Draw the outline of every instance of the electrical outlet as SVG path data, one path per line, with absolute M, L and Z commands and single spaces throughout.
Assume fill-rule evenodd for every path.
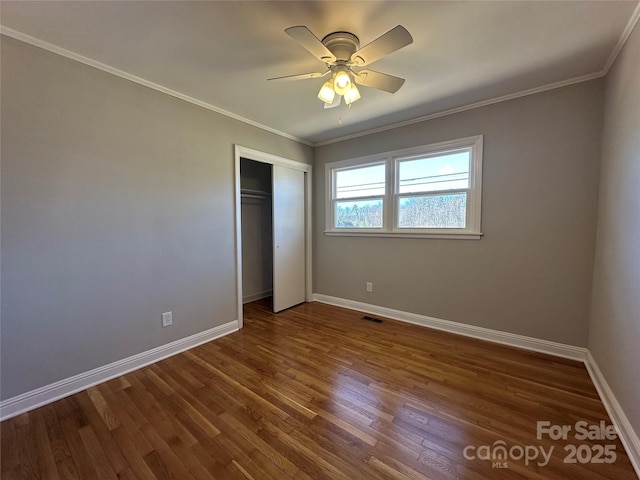
M 371 282 L 366 282 L 366 291 L 369 292 L 373 292 L 373 283 Z
M 173 322 L 172 319 L 172 312 L 170 311 L 171 312 L 166 312 L 162 314 L 162 328 L 166 327 L 171 326 Z

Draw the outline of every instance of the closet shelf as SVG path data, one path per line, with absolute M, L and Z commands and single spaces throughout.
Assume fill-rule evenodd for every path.
M 258 190 L 245 189 L 241 189 L 241 197 L 244 198 L 271 198 L 271 194 L 272 193 Z

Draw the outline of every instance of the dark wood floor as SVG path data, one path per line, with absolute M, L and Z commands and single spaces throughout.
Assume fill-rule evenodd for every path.
M 2 479 L 256 479 L 367 479 L 637 479 L 619 440 L 577 441 L 570 433 L 568 441 L 536 440 L 536 420 L 571 426 L 582 419 L 591 425 L 610 421 L 582 363 L 487 343 L 388 320 L 379 324 L 363 320 L 360 313 L 320 304 L 304 304 L 274 316 L 264 300 L 246 306 L 244 330 L 1 423 Z M 497 446 L 501 440 L 508 447 L 555 447 L 546 467 L 512 458 L 498 461 L 500 469 L 489 460 L 465 459 L 465 447 Z M 617 460 L 613 463 L 564 463 L 566 444 L 585 445 L 580 458 L 597 453 L 598 445 L 614 444 Z

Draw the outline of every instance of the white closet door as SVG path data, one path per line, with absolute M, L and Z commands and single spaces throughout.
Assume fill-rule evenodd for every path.
M 304 172 L 273 164 L 273 247 L 274 251 L 273 260 L 273 311 L 278 312 L 305 301 L 305 209 Z

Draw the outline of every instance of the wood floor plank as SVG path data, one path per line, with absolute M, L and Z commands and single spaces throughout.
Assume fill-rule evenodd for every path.
M 7 421 L 0 424 L 0 455 L 1 467 L 0 472 L 8 477 L 10 475 L 10 471 L 18 470 L 20 463 L 18 450 L 19 446 L 16 432 L 17 426 L 16 422 L 12 421 Z
M 79 473 L 72 459 L 70 458 L 64 458 L 56 461 L 56 465 L 59 475 L 62 480 L 76 480 L 82 478 Z
M 98 443 L 106 456 L 114 472 L 118 474 L 129 468 L 129 466 L 118 445 L 111 434 L 111 430 L 105 423 L 88 396 L 79 395 L 77 398 L 83 410 L 89 421 L 89 425 L 82 428 L 90 427 L 97 438 Z
M 143 412 L 146 408 L 146 404 L 142 406 L 142 412 L 138 405 L 138 393 L 141 387 L 132 386 L 124 390 L 111 392 L 104 386 L 100 386 L 103 396 L 113 407 L 113 411 L 118 418 L 120 426 L 112 430 L 112 432 L 126 432 L 127 439 L 134 445 L 137 452 L 144 456 L 152 451 L 152 448 L 142 434 L 141 430 L 148 422 L 147 418 Z M 120 433 L 117 435 L 124 435 Z
M 32 479 L 37 479 L 41 478 L 42 474 L 40 467 L 40 456 L 37 449 L 36 442 L 36 437 L 30 434 L 32 423 L 29 421 L 21 424 L 17 427 L 16 432 L 17 441 L 19 446 L 20 470 L 21 475 L 25 480 Z M 34 414 L 24 414 L 23 419 L 29 418 L 26 416 Z
M 135 445 L 123 427 L 122 426 L 111 431 L 114 438 L 119 445 L 134 475 L 141 480 L 158 480 L 154 473 L 149 467 L 145 460 L 146 456 L 153 452 L 153 449 L 146 453 L 138 451 Z
M 520 480 L 629 480 L 637 478 L 620 440 L 536 439 L 536 422 L 541 419 L 556 425 L 612 423 L 582 363 L 383 319 L 382 323 L 365 322 L 359 312 L 316 303 L 303 304 L 274 315 L 267 298 L 244 306 L 244 329 L 1 423 L 1 478 L 54 480 L 101 479 L 256 480 Z M 511 458 L 505 463 L 465 456 L 465 449 L 499 445 L 522 448 L 533 446 L 550 451 L 547 465 Z M 567 445 L 591 449 L 610 443 L 616 455 L 615 463 L 565 463 Z
M 97 388 L 93 387 L 87 390 L 88 395 L 103 421 L 109 430 L 112 430 L 116 428 L 120 425 L 118 420 L 109 407 L 107 403 Z
M 300 475 L 298 467 L 289 459 L 286 451 L 282 452 L 275 448 L 269 443 L 264 440 L 259 434 L 261 428 L 249 428 L 239 421 L 230 412 L 225 412 L 219 416 L 221 423 L 221 430 L 225 433 L 225 437 L 232 437 L 237 439 L 237 443 L 244 445 L 244 453 L 248 455 L 255 449 L 259 450 L 288 475 L 295 478 Z
M 46 422 L 43 413 L 43 409 L 42 409 L 31 412 L 34 423 L 35 436 L 40 467 L 42 472 L 42 477 L 47 479 L 58 480 L 60 479 L 58 472 L 51 442 L 47 430 Z
M 79 429 L 80 437 L 90 458 L 91 463 L 95 469 L 97 479 L 112 480 L 117 480 L 117 476 L 111 464 L 108 459 L 105 451 L 102 447 L 99 440 L 90 424 Z
M 61 425 L 71 453 L 72 458 L 77 470 L 79 479 L 86 480 L 90 480 L 98 478 L 92 461 L 81 439 L 79 432 L 84 426 L 78 423 L 74 416 L 70 415 L 61 419 Z
M 175 436 L 167 442 L 156 429 L 154 425 L 149 424 L 142 428 L 144 434 L 154 449 L 152 453 L 157 454 L 159 463 L 163 464 L 163 471 L 168 472 L 170 478 L 177 478 L 185 480 L 195 480 L 195 477 L 189 471 L 178 456 L 176 452 L 184 452 L 184 449 L 179 438 Z

